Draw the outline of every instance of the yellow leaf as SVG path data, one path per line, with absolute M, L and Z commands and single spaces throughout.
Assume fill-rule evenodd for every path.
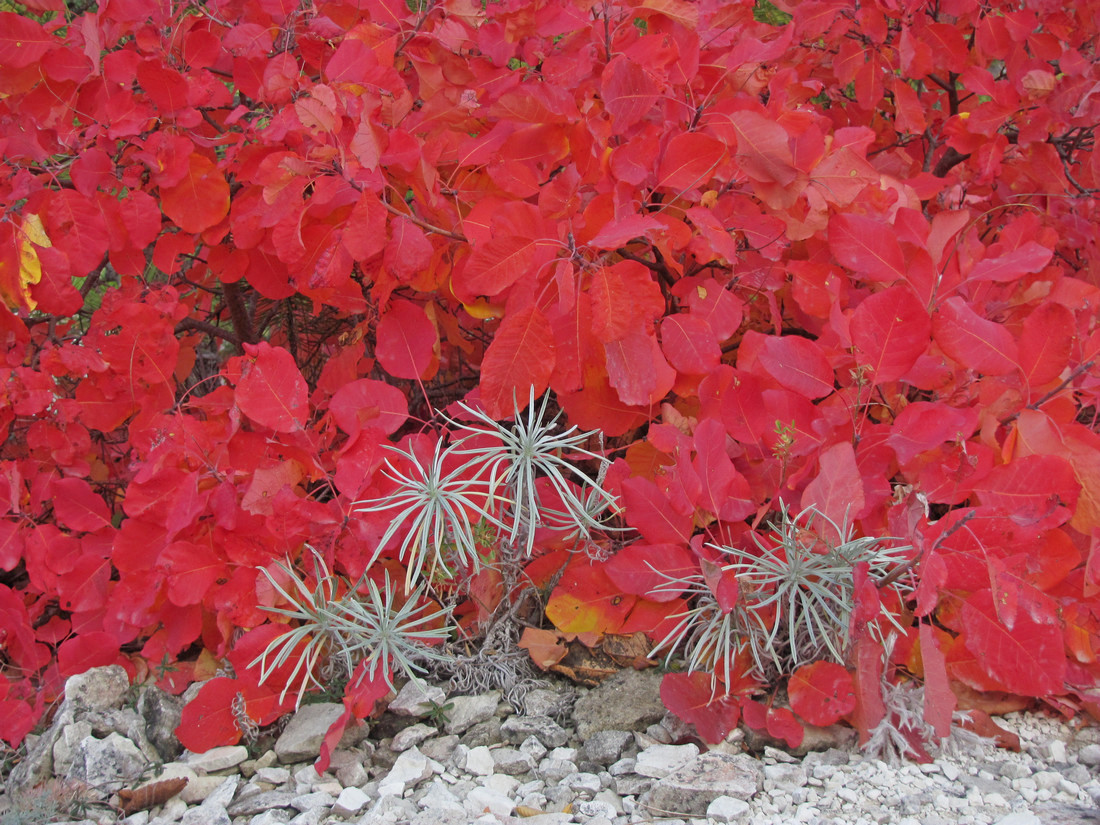
M 37 214 L 29 213 L 23 219 L 16 242 L 19 265 L 17 288 L 19 292 L 14 296 L 5 296 L 8 304 L 14 308 L 22 307 L 31 310 L 36 309 L 37 303 L 30 295 L 30 287 L 40 282 L 42 277 L 41 264 L 36 247 L 51 247 L 52 243 L 45 231 L 42 221 Z

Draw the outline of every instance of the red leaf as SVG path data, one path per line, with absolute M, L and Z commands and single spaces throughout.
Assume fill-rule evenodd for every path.
M 526 407 L 532 387 L 536 398 L 545 393 L 555 362 L 555 344 L 550 325 L 540 310 L 532 305 L 514 314 L 509 314 L 502 322 L 484 356 L 481 367 L 481 400 L 489 416 L 498 419 L 509 418 Z
M 22 15 L 9 12 L 0 12 L 0 65 L 10 69 L 21 69 L 36 63 L 51 49 L 60 44 L 59 39 L 47 33 L 41 24 Z
M 705 374 L 715 367 L 721 360 L 721 350 L 714 332 L 709 323 L 704 319 L 691 314 L 677 313 L 663 318 L 661 322 L 661 340 L 662 348 L 672 367 L 682 374 Z
M 729 119 L 737 135 L 736 160 L 750 178 L 766 183 L 775 183 L 786 187 L 798 177 L 789 145 L 789 135 L 782 125 L 756 112 L 747 110 L 730 113 Z
M 852 522 L 859 516 L 865 505 L 864 483 L 856 462 L 854 450 L 850 442 L 841 441 L 823 450 L 819 459 L 819 473 L 804 490 L 801 503 L 803 508 L 813 505 L 821 513 L 838 526 Z M 831 534 L 823 537 L 832 540 L 839 539 L 831 527 L 825 524 L 816 524 L 818 532 L 826 530 Z
M 615 131 L 621 134 L 648 115 L 658 100 L 658 87 L 645 70 L 625 56 L 620 54 L 612 58 L 604 68 L 601 79 L 601 93 L 607 111 L 612 115 Z
M 1023 322 L 1019 345 L 1020 365 L 1029 387 L 1034 390 L 1058 378 L 1065 369 L 1072 349 L 1076 331 L 1073 313 L 1062 304 L 1052 301 L 1048 301 L 1027 313 Z
M 672 388 L 676 374 L 664 357 L 654 336 L 646 333 L 641 326 L 635 326 L 621 339 L 604 344 L 608 380 L 624 405 L 643 406 L 657 403 Z
M 944 442 L 969 439 L 978 424 L 978 411 L 974 409 L 959 409 L 942 402 L 928 402 L 918 401 L 906 406 L 894 421 L 887 443 L 894 449 L 901 464 L 906 465 L 919 454 Z
M 555 257 L 560 245 L 556 240 L 514 236 L 497 237 L 483 244 L 478 244 L 462 272 L 460 286 L 471 295 L 495 296 L 507 289 L 522 277 L 536 277 Z
M 588 242 L 591 246 L 602 249 L 614 249 L 625 244 L 635 238 L 646 236 L 650 233 L 664 229 L 664 224 L 652 217 L 635 214 L 629 214 L 624 217 L 612 220 L 603 225 L 596 234 Z
M 904 256 L 896 236 L 896 229 L 882 221 L 863 216 L 844 213 L 837 215 L 829 222 L 828 239 L 830 250 L 838 262 L 871 280 L 884 282 L 905 281 L 907 268 Z
M 238 406 L 250 419 L 277 432 L 292 432 L 302 429 L 308 416 L 308 387 L 291 354 L 281 347 L 273 347 L 265 341 L 257 345 L 245 344 L 246 356 L 241 358 L 240 377 L 236 384 L 235 399 Z
M 769 707 L 765 719 L 766 730 L 770 736 L 782 740 L 791 748 L 796 748 L 800 746 L 805 734 L 805 730 L 791 711 L 785 708 Z
M 853 313 L 850 323 L 852 341 L 862 355 L 859 362 L 870 367 L 872 380 L 877 383 L 894 381 L 902 377 L 928 348 L 931 334 L 931 320 L 921 303 L 907 286 L 898 285 L 871 296 L 859 304 Z
M 540 629 L 528 626 L 523 632 L 517 646 L 528 651 L 533 663 L 541 670 L 545 671 L 562 660 L 568 654 L 568 648 L 562 643 L 563 638 L 558 631 Z
M 190 156 L 188 172 L 179 184 L 161 188 L 161 205 L 165 215 L 186 232 L 199 233 L 218 224 L 229 212 L 230 190 L 225 178 L 210 159 L 195 152 Z
M 368 673 L 368 662 L 364 660 L 359 662 L 349 679 L 343 699 L 345 710 L 330 726 L 323 739 L 315 769 L 319 775 L 328 769 L 332 753 L 339 744 L 349 723 L 354 719 L 366 719 L 373 711 L 376 704 L 390 693 L 391 674 L 388 668 L 382 668 L 376 671 L 373 680 Z
M 217 580 L 228 572 L 226 566 L 208 547 L 186 541 L 177 541 L 165 548 L 157 558 L 157 568 L 163 571 L 167 581 L 167 596 L 173 604 L 182 607 L 201 603 Z
M 355 261 L 365 261 L 383 252 L 387 247 L 386 228 L 386 211 L 376 194 L 364 192 L 356 203 L 347 219 L 341 238 L 341 242 Z
M 413 380 L 428 378 L 428 373 L 436 362 L 435 351 L 438 344 L 438 336 L 434 325 L 420 305 L 404 300 L 394 300 L 377 326 L 375 355 L 383 368 L 394 377 Z
M 1009 463 L 992 468 L 984 478 L 974 484 L 974 489 L 983 504 L 996 508 L 1015 519 L 1036 521 L 1053 516 L 1059 524 L 1066 520 L 1076 504 L 1080 489 L 1073 467 L 1064 457 L 1052 455 L 1028 455 L 1015 458 Z
M 726 152 L 725 144 L 715 138 L 696 132 L 684 132 L 676 135 L 670 139 L 658 166 L 657 175 L 657 186 L 667 188 L 677 192 L 700 188 L 714 175 Z
M 636 541 L 622 548 L 604 564 L 604 571 L 610 580 L 624 593 L 644 597 L 652 601 L 665 602 L 673 600 L 681 595 L 672 589 L 656 591 L 655 588 L 667 583 L 669 577 L 687 576 L 695 572 L 696 565 L 690 554 L 679 544 L 648 544 Z
M 592 274 L 587 294 L 591 300 L 591 332 L 601 342 L 606 343 L 624 338 L 634 324 L 633 302 L 632 293 L 626 284 L 619 269 L 612 267 L 601 267 Z
M 882 647 L 869 634 L 865 634 L 857 640 L 855 647 L 856 668 L 854 676 L 856 707 L 849 716 L 848 721 L 858 730 L 860 743 L 865 744 L 870 736 L 870 731 L 884 718 L 886 710 L 882 694 Z
M 822 661 L 800 667 L 789 679 L 787 687 L 791 709 L 812 725 L 824 727 L 834 724 L 856 708 L 856 700 L 854 682 L 849 672 L 839 664 Z
M 627 521 L 634 527 L 652 544 L 678 544 L 686 541 L 691 532 L 693 521 L 692 513 L 677 512 L 665 494 L 660 491 L 652 481 L 639 477 L 632 477 L 623 482 L 623 499 Z
M 399 217 L 392 220 L 390 226 L 390 238 L 383 253 L 383 263 L 387 270 L 400 282 L 409 283 L 421 272 L 430 265 L 433 253 L 432 245 L 423 229 L 404 217 Z
M 238 744 L 242 735 L 233 708 L 238 693 L 243 693 L 246 683 L 226 677 L 218 677 L 205 683 L 194 698 L 183 707 L 180 722 L 175 732 L 181 744 L 193 753 L 202 753 L 212 748 Z
M 953 715 L 958 702 L 950 687 L 944 655 L 935 637 L 936 631 L 931 623 L 920 623 L 919 634 L 921 656 L 924 668 L 924 720 L 933 727 L 937 736 L 943 738 L 950 735 Z
M 55 514 L 59 523 L 73 531 L 84 532 L 93 532 L 111 526 L 111 515 L 103 499 L 94 493 L 87 482 L 78 478 L 65 478 L 56 480 L 51 484 Z
M 617 633 L 637 601 L 635 596 L 623 594 L 610 580 L 600 565 L 594 563 L 583 554 L 578 554 L 567 566 L 546 605 L 546 615 L 559 630 L 568 633 Z
M 722 742 L 737 726 L 740 714 L 738 699 L 732 695 L 720 695 L 724 687 L 718 682 L 719 695 L 715 695 L 710 674 L 699 672 L 686 673 L 666 673 L 662 679 L 660 692 L 662 705 L 684 721 L 694 725 L 701 738 L 706 742 L 714 744 Z
M 783 386 L 810 399 L 821 398 L 833 392 L 833 371 L 820 345 L 814 341 L 797 336 L 767 336 L 758 357 L 760 365 Z
M 342 385 L 329 402 L 329 409 L 340 429 L 354 437 L 365 427 L 374 428 L 388 435 L 394 434 L 408 419 L 407 397 L 397 388 L 384 382 L 371 379 L 358 379 Z
M 119 651 L 120 641 L 115 635 L 102 631 L 90 631 L 71 637 L 62 643 L 57 653 L 58 670 L 63 677 L 84 673 L 90 669 L 129 661 Z
M 1062 633 L 1053 615 L 1047 623 L 1037 623 L 1023 611 L 1018 615 L 1011 632 L 998 620 L 991 591 L 986 590 L 970 595 L 963 604 L 959 615 L 960 627 L 966 648 L 979 660 L 982 669 L 999 682 L 1001 690 L 1025 696 L 1046 696 L 1063 692 L 1066 663 Z
M 960 297 L 954 296 L 940 304 L 933 319 L 933 337 L 944 352 L 961 366 L 989 375 L 1004 375 L 1016 369 L 1019 361 L 1017 345 L 1010 332 L 1001 325 L 981 317 Z
M 1053 256 L 1053 251 L 1033 241 L 1028 241 L 1018 248 L 997 257 L 984 259 L 976 264 L 967 277 L 972 280 L 986 280 L 1003 283 L 1015 281 L 1023 275 L 1041 271 L 1049 262 Z

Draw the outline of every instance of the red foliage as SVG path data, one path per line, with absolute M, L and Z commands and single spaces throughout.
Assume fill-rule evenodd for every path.
M 620 452 L 608 479 L 639 539 L 606 569 L 585 557 L 541 571 L 556 587 L 549 617 L 563 629 L 610 632 L 668 621 L 651 564 L 667 557 L 665 572 L 698 571 L 728 611 L 739 596 L 705 545 L 741 544 L 782 505 L 853 519 L 860 535 L 893 535 L 917 548 L 912 613 L 920 617 L 930 722 L 943 728 L 952 684 L 1100 707 L 1100 435 L 1098 190 L 1097 3 L 1020 8 L 1018 3 L 863 4 L 624 0 L 609 3 L 326 0 L 306 7 L 242 0 L 194 14 L 163 3 L 0 15 L 0 309 L 5 401 L 0 407 L 0 616 L 0 737 L 18 742 L 71 671 L 113 661 L 181 690 L 233 652 L 237 630 L 267 627 L 279 598 L 257 569 L 316 547 L 333 569 L 356 577 L 375 555 L 385 516 L 352 515 L 351 502 L 393 489 L 379 469 L 387 440 L 419 445 L 436 412 L 464 395 L 501 419 L 548 389 L 573 425 L 602 430 Z M 212 713 L 194 746 L 232 740 L 244 711 L 255 721 L 276 711 L 249 683 L 210 682 L 189 714 Z M 877 720 L 881 652 L 862 631 L 870 610 L 854 615 L 854 723 L 864 731 Z M 798 675 L 806 718 L 829 719 L 844 705 L 836 669 Z M 714 736 L 726 723 L 704 717 L 694 680 L 672 700 Z M 745 713 L 789 742 L 801 735 L 780 709 Z

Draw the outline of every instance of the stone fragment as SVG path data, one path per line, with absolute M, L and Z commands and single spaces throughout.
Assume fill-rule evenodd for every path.
M 225 777 L 202 774 L 194 777 L 180 792 L 179 798 L 190 805 L 197 805 L 202 803 L 220 787 Z
M 297 795 L 291 801 L 291 805 L 298 811 L 303 813 L 315 809 L 322 808 L 327 810 L 335 803 L 335 799 L 331 794 L 326 792 L 315 791 L 309 793 Z
M 438 733 L 437 729 L 425 724 L 416 724 L 402 730 L 394 736 L 390 746 L 393 751 L 401 753 L 419 744 Z
M 102 740 L 88 735 L 79 744 L 74 754 L 72 763 L 66 774 L 67 778 L 84 782 L 103 791 L 111 792 L 116 791 L 141 776 L 149 764 L 147 758 L 133 742 L 117 733 L 112 733 Z
M 536 765 L 546 756 L 548 750 L 539 740 L 534 737 L 529 737 L 523 741 L 519 747 L 520 751 L 530 756 Z
M 707 806 L 706 817 L 719 823 L 740 823 L 749 821 L 751 813 L 751 807 L 745 800 L 723 795 L 716 798 Z
M 343 788 L 332 807 L 331 811 L 333 815 L 346 818 L 358 814 L 371 800 L 360 788 Z
M 580 696 L 574 707 L 574 720 L 578 736 L 583 742 L 599 730 L 643 730 L 646 726 L 658 722 L 664 717 L 666 710 L 660 698 L 661 675 L 654 670 L 639 671 L 632 669 L 625 669 L 595 688 Z
M 602 787 L 599 777 L 595 774 L 584 772 L 578 772 L 564 777 L 561 781 L 561 785 L 569 789 L 576 795 L 585 798 L 590 798 L 600 791 Z
M 646 777 L 661 778 L 667 776 L 697 757 L 699 753 L 699 747 L 693 744 L 679 745 L 662 745 L 658 744 L 641 751 L 636 758 L 635 773 Z
M 125 670 L 119 664 L 91 669 L 82 674 L 70 676 L 65 683 L 65 702 L 71 709 L 88 710 L 106 710 L 120 705 L 124 700 L 129 689 L 129 680 Z
M 612 820 L 618 815 L 613 805 L 601 800 L 579 800 L 574 803 L 573 808 L 574 812 L 584 818 L 589 823 L 593 822 L 594 818 L 601 817 L 608 821 Z
M 290 771 L 287 768 L 270 766 L 257 769 L 253 777 L 258 781 L 265 782 L 275 785 L 280 785 L 289 782 L 291 777 Z
M 248 821 L 248 825 L 286 825 L 293 817 L 292 813 L 285 809 L 275 809 L 262 812 L 254 816 Z
M 388 706 L 387 710 L 399 716 L 422 718 L 432 711 L 433 704 L 437 707 L 441 707 L 446 704 L 446 693 L 440 688 L 417 679 L 412 679 L 404 685 Z
M 337 769 L 336 774 L 337 780 L 345 787 L 361 786 L 367 783 L 370 778 L 369 773 L 365 765 L 361 761 L 356 761 L 348 764 Z
M 142 689 L 137 701 L 136 710 L 144 722 L 144 731 L 149 742 L 156 750 L 162 762 L 174 761 L 181 754 L 182 747 L 175 732 L 180 723 L 182 711 L 182 700 L 152 685 Z
M 180 825 L 231 825 L 231 820 L 224 807 L 216 805 L 208 805 L 205 804 L 187 809 L 180 820 Z
M 839 724 L 826 727 L 817 727 L 807 723 L 803 725 L 804 733 L 802 742 L 796 747 L 789 747 L 784 741 L 769 735 L 764 731 L 755 730 L 744 725 L 740 728 L 744 735 L 745 748 L 749 751 L 755 753 L 763 752 L 768 746 L 784 750 L 793 755 L 801 757 L 811 752 L 833 749 L 851 749 L 859 736 L 854 729 L 848 726 Z
M 293 807 L 292 802 L 298 795 L 289 791 L 278 789 L 267 791 L 250 791 L 247 787 L 227 808 L 228 813 L 234 817 L 258 814 L 268 809 L 289 809 Z
M 458 796 L 451 792 L 441 780 L 436 780 L 428 787 L 427 791 L 418 801 L 418 805 L 422 810 L 447 812 L 465 817 L 465 809 Z
M 453 735 L 444 735 L 424 741 L 420 746 L 421 751 L 430 758 L 442 763 L 446 763 L 451 760 L 456 749 L 460 742 L 459 736 Z
M 248 752 L 246 747 L 240 745 L 215 747 L 199 754 L 189 753 L 184 756 L 183 763 L 196 772 L 209 774 L 235 767 L 248 758 Z
M 541 760 L 537 768 L 537 776 L 549 784 L 554 784 L 559 782 L 567 776 L 577 772 L 577 767 L 575 763 L 571 761 L 547 756 Z
M 1017 811 L 995 820 L 994 825 L 1043 825 L 1042 821 L 1038 816 L 1026 811 Z
M 488 693 L 478 695 L 453 697 L 450 701 L 453 705 L 452 709 L 448 711 L 448 718 L 444 726 L 445 732 L 449 734 L 461 734 L 479 723 L 485 722 L 494 717 L 501 697 L 500 691 L 492 691 Z
M 488 747 L 482 746 L 470 748 L 465 745 L 460 745 L 456 748 L 452 759 L 453 763 L 457 768 L 475 776 L 489 776 L 495 771 L 495 764 L 492 753 Z
M 493 789 L 482 787 L 473 789 L 467 796 L 463 803 L 467 814 L 475 818 L 487 813 L 500 817 L 510 816 L 515 808 L 515 803 L 505 794 Z
M 500 731 L 501 718 L 494 717 L 474 725 L 463 733 L 463 740 L 471 747 L 500 745 L 503 741 Z
M 784 763 L 764 766 L 765 787 L 781 791 L 789 792 L 806 784 L 807 778 L 806 770 L 800 763 Z
M 1078 761 L 1082 764 L 1095 767 L 1100 767 L 1100 744 L 1088 744 L 1081 748 L 1078 754 Z
M 420 813 L 410 820 L 409 825 L 468 825 L 467 817 L 464 809 L 460 812 L 445 810 L 440 811 L 432 810 L 427 810 Z M 364 820 L 360 820 L 360 825 L 374 825 L 374 823 L 368 823 Z M 572 821 L 572 816 L 566 821 Z
M 282 763 L 286 764 L 314 759 L 319 755 L 324 736 L 332 725 L 344 712 L 344 705 L 335 703 L 318 703 L 303 706 L 293 715 L 276 742 L 274 750 Z
M 410 788 L 412 788 L 432 775 L 436 765 L 442 773 L 442 766 L 424 756 L 417 748 L 413 747 L 400 755 L 389 772 L 379 785 L 379 795 L 384 796 L 388 795 L 401 796 Z
M 548 716 L 512 716 L 503 722 L 501 726 L 501 734 L 505 742 L 513 744 L 519 744 L 529 737 L 534 737 L 548 748 L 562 747 L 568 742 L 568 733 Z
M 510 747 L 505 747 L 489 751 L 494 763 L 494 772 L 511 776 L 515 776 L 533 771 L 537 765 L 535 758 L 530 754 L 518 749 Z
M 735 755 L 711 751 L 697 757 L 657 782 L 638 802 L 654 814 L 681 816 L 703 816 L 711 802 L 722 795 L 747 800 L 760 791 L 763 781 L 763 774 L 756 760 L 750 756 L 741 754 Z
M 535 689 L 528 692 L 524 697 L 524 709 L 526 714 L 530 716 L 548 716 L 552 718 L 558 718 L 571 707 L 576 697 L 574 692 L 568 690 L 564 691 L 543 689 Z
M 610 765 L 618 760 L 626 747 L 633 739 L 633 735 L 629 731 L 613 730 L 602 730 L 596 732 L 584 742 L 584 752 L 589 760 L 605 766 Z

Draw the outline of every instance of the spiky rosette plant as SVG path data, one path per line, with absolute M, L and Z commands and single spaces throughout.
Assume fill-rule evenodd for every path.
M 682 650 L 689 669 L 728 673 L 738 651 L 750 651 L 757 674 L 765 680 L 791 672 L 801 663 L 822 659 L 845 663 L 849 644 L 849 621 L 856 602 L 854 569 L 866 563 L 869 577 L 878 583 L 907 561 L 911 548 L 880 537 L 855 537 L 853 525 L 846 521 L 839 525 L 812 507 L 793 516 L 782 506 L 766 540 L 753 533 L 753 549 L 709 544 L 726 562 L 719 567 L 737 578 L 739 594 L 736 604 L 723 611 L 701 575 L 666 579 L 660 590 L 684 592 L 693 597 L 691 606 L 679 615 L 672 631 L 656 645 L 651 655 L 664 651 L 669 662 L 676 650 Z M 880 618 L 899 627 L 886 598 L 880 605 Z M 910 587 L 902 577 L 885 586 L 899 595 Z
M 512 425 L 499 423 L 482 411 L 460 402 L 458 406 L 474 421 L 451 421 L 454 430 L 466 434 L 454 442 L 453 448 L 456 454 L 468 457 L 468 463 L 482 467 L 489 478 L 493 495 L 501 488 L 510 507 L 507 542 L 522 547 L 525 556 L 532 555 L 537 527 L 545 525 L 560 529 L 576 529 L 583 535 L 606 527 L 600 516 L 615 506 L 615 498 L 602 487 L 609 462 L 605 457 L 589 450 L 584 446 L 599 433 L 581 431 L 575 426 L 559 432 L 559 414 L 547 419 L 549 392 L 537 406 L 532 387 L 525 415 L 517 411 Z M 540 478 L 550 485 L 561 501 L 563 510 L 550 506 L 540 499 L 537 482 Z M 593 460 L 599 468 L 594 478 L 580 469 L 576 461 Z
M 296 708 L 309 688 L 325 689 L 318 675 L 324 668 L 349 678 L 361 661 L 367 664 L 365 671 L 372 681 L 379 672 L 391 687 L 393 672 L 410 678 L 426 672 L 425 662 L 446 658 L 437 646 L 454 633 L 447 608 L 432 609 L 433 603 L 427 599 L 421 586 L 399 601 L 388 572 L 384 570 L 381 588 L 366 572 L 355 584 L 330 573 L 322 557 L 310 547 L 313 556 L 315 585 L 311 589 L 290 565 L 277 564 L 293 586 L 288 590 L 266 567 L 260 570 L 289 606 L 263 608 L 286 617 L 294 624 L 267 646 L 249 666 L 261 666 L 260 683 L 264 682 L 301 646 L 295 665 L 280 696 L 280 702 L 298 679 Z

